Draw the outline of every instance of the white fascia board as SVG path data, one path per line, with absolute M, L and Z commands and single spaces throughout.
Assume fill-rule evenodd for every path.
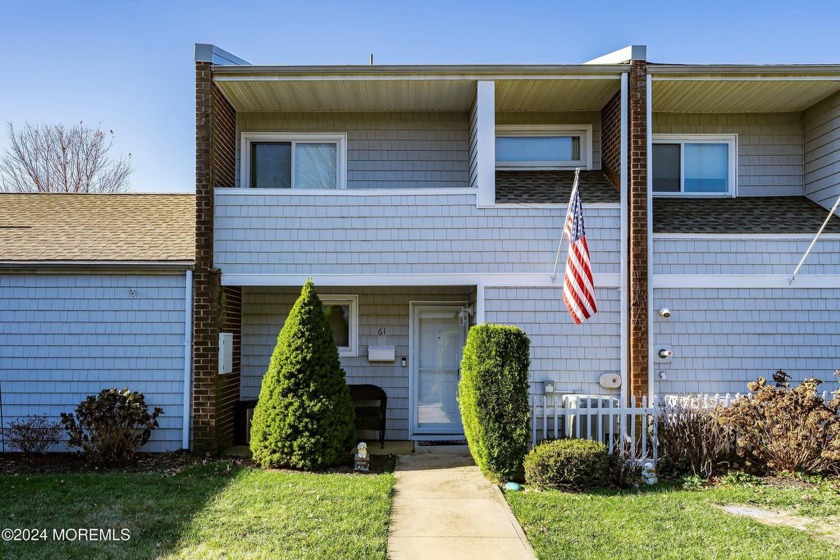
M 681 288 L 735 289 L 740 288 L 788 288 L 792 289 L 803 288 L 840 288 L 840 275 L 798 275 L 793 282 L 789 284 L 790 276 L 781 274 L 759 275 L 723 275 L 659 274 L 653 276 L 651 284 L 654 289 Z
M 631 45 L 612 52 L 586 62 L 583 64 L 590 65 L 594 65 L 617 64 L 626 63 L 632 60 L 643 61 L 647 58 L 646 45 Z
M 162 272 L 169 273 L 191 269 L 195 266 L 192 261 L 78 261 L 70 260 L 66 261 L 0 261 L 0 270 L 7 271 L 25 270 L 31 272 L 47 272 L 59 270 L 63 272 L 72 271 L 84 272 L 89 271 L 99 273 L 111 271 L 125 274 L 134 271 L 145 274 L 152 272 Z
M 562 275 L 558 275 L 557 280 L 552 280 L 550 272 L 544 273 L 473 273 L 437 274 L 433 273 L 413 274 L 346 274 L 239 274 L 223 273 L 221 282 L 223 286 L 274 286 L 299 287 L 311 278 L 316 285 L 343 287 L 347 286 L 364 287 L 415 286 L 472 286 L 483 285 L 487 287 L 562 287 Z M 619 273 L 594 273 L 595 288 L 617 288 L 619 284 Z

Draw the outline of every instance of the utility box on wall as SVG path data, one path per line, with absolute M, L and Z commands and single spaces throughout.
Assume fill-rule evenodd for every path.
M 233 364 L 233 333 L 219 333 L 219 350 L 218 361 L 219 375 L 228 374 L 232 372 Z

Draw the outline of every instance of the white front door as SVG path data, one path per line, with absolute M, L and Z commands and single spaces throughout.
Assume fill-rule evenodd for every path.
M 412 370 L 411 396 L 412 418 L 412 433 L 420 435 L 463 435 L 463 430 L 457 397 L 461 357 L 466 338 L 467 327 L 460 322 L 459 315 L 462 305 L 423 305 L 417 304 L 412 306 Z

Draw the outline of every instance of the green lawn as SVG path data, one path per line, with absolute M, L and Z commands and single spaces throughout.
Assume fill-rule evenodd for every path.
M 680 559 L 737 558 L 748 559 L 771 558 L 775 560 L 799 558 L 803 559 L 838 558 L 838 545 L 815 539 L 804 532 L 786 527 L 769 527 L 748 518 L 731 515 L 715 506 L 740 504 L 767 509 L 791 511 L 817 519 L 840 513 L 840 493 L 828 487 L 803 489 L 767 487 L 715 487 L 692 491 L 676 486 L 660 486 L 640 491 L 601 491 L 577 494 L 556 491 L 538 492 L 506 493 L 506 497 L 526 532 L 539 557 L 545 559 L 580 558 L 659 558 Z
M 368 559 L 385 558 L 393 475 L 313 474 L 262 470 L 219 462 L 193 467 L 172 476 L 162 473 L 121 473 L 53 475 L 0 475 L 0 528 L 47 529 L 51 538 L 53 529 L 84 528 L 130 528 L 130 540 L 123 542 L 0 542 L 0 559 L 102 558 L 132 559 L 167 558 L 307 558 L 315 559 L 348 558 Z

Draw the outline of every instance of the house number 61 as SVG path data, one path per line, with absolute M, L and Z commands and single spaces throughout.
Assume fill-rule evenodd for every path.
M 386 329 L 384 328 L 379 328 L 378 331 L 378 335 L 381 336 L 386 335 Z

